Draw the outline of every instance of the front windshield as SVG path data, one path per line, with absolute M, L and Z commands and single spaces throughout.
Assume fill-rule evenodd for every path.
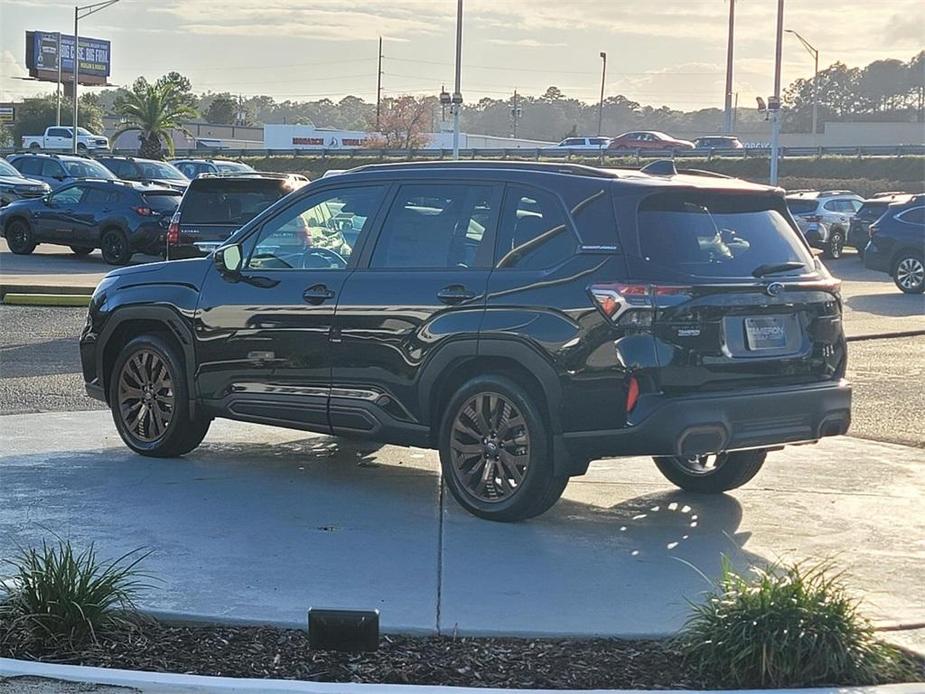
M 141 162 L 135 161 L 142 173 L 142 178 L 147 179 L 163 179 L 185 181 L 189 180 L 177 168 L 170 164 L 159 162 Z
M 22 174 L 10 164 L 6 160 L 0 159 L 0 175 L 14 177 L 19 178 L 23 178 Z
M 116 176 L 104 166 L 95 161 L 90 160 L 70 161 L 61 161 L 69 176 L 77 178 L 98 178 L 114 180 Z

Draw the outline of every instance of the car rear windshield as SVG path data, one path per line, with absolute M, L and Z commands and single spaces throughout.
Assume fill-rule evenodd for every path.
M 176 191 L 160 191 L 156 192 L 148 192 L 143 194 L 142 197 L 146 205 L 153 210 L 162 213 L 171 213 L 175 211 L 179 205 L 182 194 Z
M 877 219 L 886 211 L 888 203 L 886 202 L 865 202 L 857 213 L 857 218 L 864 221 L 873 221 Z
M 160 179 L 184 181 L 187 179 L 177 168 L 170 164 L 157 162 L 144 162 L 136 161 L 136 164 L 140 170 L 142 178 L 147 179 Z
M 819 203 L 813 199 L 787 199 L 786 204 L 792 215 L 809 214 L 815 212 Z
M 259 180 L 197 179 L 188 189 L 182 203 L 181 215 L 183 224 L 218 224 L 243 225 L 289 192 L 290 188 L 281 180 Z
M 800 261 L 809 272 L 814 266 L 812 255 L 785 217 L 780 201 L 771 197 L 694 193 L 663 193 L 651 196 L 642 202 L 638 215 L 638 229 L 641 254 L 646 262 L 677 274 L 708 277 L 750 277 L 758 267 Z
M 218 171 L 222 173 L 247 173 L 256 171 L 253 168 L 245 164 L 237 162 L 215 162 L 215 165 Z

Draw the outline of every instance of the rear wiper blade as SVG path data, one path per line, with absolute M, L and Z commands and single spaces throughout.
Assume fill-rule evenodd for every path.
M 805 264 L 798 261 L 790 261 L 786 262 L 769 264 L 764 264 L 759 266 L 752 271 L 752 275 L 755 277 L 762 277 L 771 274 L 804 268 Z

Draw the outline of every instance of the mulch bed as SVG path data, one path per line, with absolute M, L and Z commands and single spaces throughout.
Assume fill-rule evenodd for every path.
M 290 679 L 330 682 L 351 682 L 517 688 L 582 689 L 673 689 L 710 688 L 711 682 L 699 681 L 685 670 L 679 653 L 667 642 L 602 639 L 588 640 L 564 640 L 489 638 L 421 638 L 382 636 L 378 652 L 353 654 L 310 650 L 305 631 L 260 627 L 185 627 L 146 622 L 139 628 L 100 638 L 99 643 L 74 652 L 18 642 L 13 638 L 0 639 L 0 657 L 115 668 L 234 677 Z

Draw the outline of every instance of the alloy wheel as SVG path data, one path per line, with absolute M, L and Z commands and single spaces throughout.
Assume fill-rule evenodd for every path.
M 117 232 L 109 232 L 102 238 L 102 249 L 105 260 L 111 264 L 120 263 L 125 251 L 125 241 L 121 234 Z
M 530 453 L 530 435 L 525 418 L 510 401 L 498 393 L 483 392 L 469 399 L 460 409 L 453 424 L 450 445 L 452 472 L 460 486 L 470 495 L 480 501 L 492 503 L 509 499 L 519 490 L 527 473 Z
M 678 464 L 686 473 L 696 476 L 703 476 L 713 474 L 725 463 L 727 456 L 724 454 L 707 454 L 709 455 L 681 456 L 676 458 Z
M 170 371 L 167 364 L 161 356 L 152 350 L 140 350 L 131 356 L 124 364 L 119 377 L 118 398 L 119 413 L 126 430 L 139 440 L 146 443 L 155 441 L 164 435 L 174 414 L 174 391 Z
M 922 285 L 925 280 L 925 266 L 922 261 L 917 258 L 911 257 L 907 257 L 902 259 L 898 264 L 896 270 L 896 281 L 902 289 L 911 290 L 915 290 Z
M 830 254 L 834 260 L 841 257 L 844 243 L 841 233 L 834 232 L 830 242 Z

